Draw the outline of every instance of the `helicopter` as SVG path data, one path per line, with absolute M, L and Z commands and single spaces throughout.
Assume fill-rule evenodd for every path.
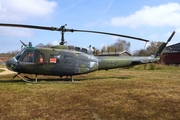
M 55 31 L 61 32 L 61 41 L 59 45 L 53 46 L 49 48 L 39 47 L 33 47 L 31 42 L 27 45 L 20 40 L 23 46 L 18 54 L 6 61 L 6 66 L 8 69 L 17 73 L 13 78 L 19 76 L 23 80 L 27 82 L 31 79 L 27 76 L 20 76 L 20 74 L 35 74 L 35 82 L 37 82 L 37 75 L 43 75 L 60 76 L 61 80 L 64 75 L 67 79 L 69 75 L 73 82 L 73 76 L 77 75 L 90 73 L 99 70 L 105 70 L 123 67 L 139 65 L 140 64 L 154 63 L 158 61 L 160 56 L 162 55 L 163 51 L 170 40 L 171 40 L 175 33 L 174 30 L 168 39 L 167 42 L 163 42 L 156 52 L 150 56 L 139 57 L 131 56 L 95 56 L 91 47 L 87 48 L 72 46 L 65 45 L 64 36 L 64 32 L 84 32 L 102 34 L 115 36 L 129 38 L 146 42 L 149 42 L 149 40 L 144 39 L 130 36 L 112 33 L 86 30 L 66 29 L 66 24 L 59 27 L 48 27 L 31 25 L 17 24 L 12 24 L 0 23 L 0 26 L 9 27 L 16 27 L 36 29 Z

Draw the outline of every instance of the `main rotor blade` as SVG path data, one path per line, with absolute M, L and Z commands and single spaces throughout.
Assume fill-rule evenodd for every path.
M 8 24 L 0 23 L 0 26 L 11 27 L 15 27 L 28 28 L 38 29 L 45 30 L 50 30 L 55 31 L 53 30 L 57 30 L 60 28 L 52 27 L 47 27 L 41 26 L 29 25 L 15 24 Z M 59 31 L 60 31 L 60 30 L 59 29 Z
M 69 29 L 65 29 L 65 31 L 75 32 L 73 31 L 78 32 L 85 32 L 96 33 L 109 35 L 121 37 L 129 38 L 138 40 L 142 41 L 149 42 L 149 40 L 144 39 L 130 36 L 119 34 L 110 33 L 106 32 L 92 31 L 86 30 L 81 30 Z
M 0 26 L 10 27 L 14 27 L 29 28 L 37 29 L 46 30 L 56 31 L 69 32 L 85 32 L 94 33 L 103 34 L 115 36 L 129 38 L 138 40 L 142 41 L 149 42 L 149 40 L 144 39 L 130 36 L 118 34 L 105 32 L 94 31 L 84 30 L 67 29 L 66 30 L 65 26 L 61 26 L 60 28 L 54 27 L 46 27 L 42 26 L 28 25 L 16 24 L 12 24 L 0 23 Z

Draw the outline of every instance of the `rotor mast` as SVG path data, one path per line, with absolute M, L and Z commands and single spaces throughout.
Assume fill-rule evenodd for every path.
M 59 28 L 61 31 L 61 42 L 58 44 L 63 45 L 64 45 L 65 41 L 64 36 L 65 30 L 65 26 L 67 26 L 67 24 L 64 25 Z

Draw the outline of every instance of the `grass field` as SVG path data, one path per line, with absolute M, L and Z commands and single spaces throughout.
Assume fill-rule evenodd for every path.
M 142 66 L 135 67 L 128 69 L 115 69 L 107 71 L 99 71 L 89 74 L 74 77 L 76 82 L 73 83 L 69 81 L 57 81 L 56 77 L 49 77 L 47 82 L 47 77 L 40 76 L 41 80 L 40 84 L 32 84 L 26 83 L 17 78 L 15 80 L 11 80 L 13 75 L 8 75 L 0 76 L 0 120 L 18 120 L 22 119 L 45 120 L 53 120 L 57 119 L 64 120 L 86 119 L 99 120 L 141 120 L 139 119 L 148 120 L 156 120 L 154 119 L 163 120 L 180 120 L 180 67 L 168 66 L 163 66 L 147 66 L 145 71 Z

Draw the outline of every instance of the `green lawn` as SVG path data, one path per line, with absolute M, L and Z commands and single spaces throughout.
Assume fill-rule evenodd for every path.
M 69 120 L 78 119 L 111 120 L 134 120 L 147 119 L 154 120 L 152 119 L 171 120 L 180 120 L 180 69 L 179 67 L 169 66 L 170 67 L 157 66 L 155 70 L 149 70 L 149 67 L 145 70 L 141 69 L 141 66 L 128 69 L 117 69 L 106 71 L 99 71 L 89 74 L 74 77 L 76 82 L 73 83 L 69 81 L 57 81 L 57 77 L 49 77 L 47 82 L 47 77 L 39 76 L 41 82 L 37 84 L 31 84 L 23 82 L 19 78 L 15 78 L 15 80 L 11 80 L 13 75 L 9 76 L 0 76 L 0 119 L 5 120 L 14 119 L 12 120 L 27 119 L 44 120 L 56 119 Z
M 3 72 L 5 70 L 1 69 L 0 68 L 0 72 Z

